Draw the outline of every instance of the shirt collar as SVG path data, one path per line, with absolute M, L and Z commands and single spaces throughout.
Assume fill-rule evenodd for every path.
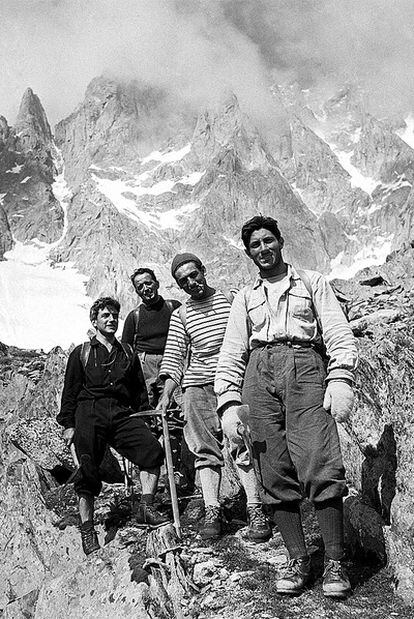
M 287 277 L 292 280 L 299 280 L 300 278 L 295 268 L 291 265 L 287 263 Z M 263 285 L 263 278 L 258 274 L 253 284 L 253 289 L 256 289 Z
M 90 340 L 90 345 L 93 346 L 103 346 L 103 344 L 97 340 L 96 335 L 94 335 Z M 122 346 L 121 345 L 117 338 L 115 338 L 113 346 L 118 348 Z

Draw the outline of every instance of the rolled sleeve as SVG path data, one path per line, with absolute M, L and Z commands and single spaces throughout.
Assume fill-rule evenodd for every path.
M 219 409 L 228 402 L 241 402 L 241 394 L 244 377 L 249 354 L 249 326 L 246 308 L 245 293 L 244 288 L 235 297 L 231 308 L 223 343 L 220 353 L 216 372 L 214 389 L 218 399 L 218 407 Z
M 329 283 L 323 275 L 313 272 L 312 277 L 314 281 L 312 283 L 314 304 L 321 327 L 324 341 L 329 359 L 328 368 L 327 381 L 335 379 L 345 379 L 353 381 L 358 357 L 355 339 L 350 326 L 334 293 Z

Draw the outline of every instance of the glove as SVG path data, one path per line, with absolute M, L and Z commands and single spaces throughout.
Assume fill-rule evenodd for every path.
M 348 419 L 352 411 L 354 403 L 354 394 L 353 389 L 348 382 L 341 380 L 331 380 L 328 383 L 325 393 L 323 404 L 323 408 L 331 413 L 332 417 L 338 422 L 343 422 Z
M 63 438 L 67 446 L 70 446 L 73 440 L 73 437 L 75 432 L 75 428 L 73 427 L 68 427 L 70 428 L 66 428 L 63 433 Z

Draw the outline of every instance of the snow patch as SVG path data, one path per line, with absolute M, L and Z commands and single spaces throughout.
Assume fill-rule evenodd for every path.
M 89 308 L 92 302 L 85 292 L 86 277 L 82 275 L 69 263 L 61 264 L 53 269 L 48 260 L 50 246 L 36 241 L 26 244 L 16 241 L 13 249 L 5 253 L 5 260 L 0 263 L 0 287 L 2 291 L 2 302 L 0 306 L 0 320 L 1 340 L 7 345 L 13 345 L 23 348 L 43 349 L 47 351 L 57 345 L 67 348 L 73 343 L 84 341 L 89 324 Z
M 364 175 L 350 162 L 353 155 L 353 151 L 348 152 L 342 151 L 336 147 L 336 145 L 328 141 L 320 130 L 314 129 L 316 135 L 326 143 L 337 158 L 340 164 L 349 174 L 351 178 L 351 187 L 354 188 L 356 187 L 361 189 L 369 195 L 371 195 L 374 190 L 381 182 L 372 178 Z M 352 134 L 351 139 L 353 143 L 357 143 L 360 139 L 361 129 L 358 129 Z
M 84 342 L 89 325 L 89 311 L 92 301 L 86 294 L 85 287 L 87 276 L 83 275 L 69 262 L 52 266 L 49 257 L 50 251 L 60 243 L 66 234 L 67 226 L 67 211 L 71 194 L 64 177 L 63 159 L 60 152 L 56 149 L 55 164 L 58 173 L 52 185 L 53 194 L 60 203 L 65 215 L 63 232 L 58 240 L 50 244 L 34 239 L 28 243 L 16 241 L 13 249 L 4 254 L 5 261 L 0 262 L 0 288 L 2 292 L 2 302 L 0 306 L 0 324 L 1 340 L 7 345 L 13 345 L 23 348 L 43 349 L 47 351 L 58 345 L 67 348 L 73 343 Z M 16 217 L 23 216 L 15 213 Z
M 383 264 L 391 251 L 392 247 L 393 234 L 387 237 L 378 236 L 370 243 L 364 247 L 355 255 L 350 263 L 342 262 L 348 258 L 341 251 L 331 262 L 331 271 L 329 274 L 329 279 L 339 278 L 344 279 L 349 279 L 354 276 L 357 272 L 365 268 Z
M 72 194 L 65 180 L 63 158 L 61 152 L 57 150 L 56 156 L 54 160 L 55 167 L 59 174 L 55 178 L 52 184 L 52 190 L 55 197 L 59 202 L 64 214 L 64 225 L 61 236 L 57 241 L 50 246 L 50 248 L 55 247 L 61 243 L 67 232 L 68 224 L 67 212 Z
M 403 129 L 397 130 L 396 133 L 407 145 L 414 149 L 414 116 L 411 112 L 404 120 L 406 127 Z
M 16 164 L 14 167 L 8 170 L 6 170 L 6 173 L 18 174 L 24 168 L 24 164 L 19 164 L 21 165 Z
M 22 184 L 24 184 L 28 182 L 31 178 L 31 176 L 27 176 L 21 181 L 19 182 Z
M 92 173 L 92 178 L 96 183 L 98 190 L 110 200 L 118 210 L 136 221 L 157 229 L 172 229 L 181 230 L 183 223 L 182 219 L 188 214 L 199 208 L 200 204 L 187 204 L 177 209 L 163 210 L 154 208 L 151 212 L 140 209 L 133 198 L 128 197 L 129 193 L 138 198 L 145 195 L 153 195 L 157 196 L 171 191 L 176 184 L 195 185 L 206 172 L 194 172 L 177 180 L 163 180 L 151 186 L 142 186 L 141 182 L 146 173 L 140 175 L 131 181 L 125 181 L 121 179 L 107 179 L 99 177 Z
M 341 151 L 333 145 L 329 145 L 338 159 L 341 165 L 351 176 L 351 187 L 358 187 L 368 194 L 371 195 L 375 188 L 376 188 L 380 182 L 371 177 L 365 176 L 350 162 L 354 151 L 349 152 Z
M 159 151 L 155 151 L 151 153 L 140 161 L 142 165 L 151 161 L 158 161 L 162 163 L 171 163 L 176 162 L 180 160 L 188 154 L 191 150 L 191 143 L 189 143 L 181 149 L 174 151 L 174 150 L 163 153 Z

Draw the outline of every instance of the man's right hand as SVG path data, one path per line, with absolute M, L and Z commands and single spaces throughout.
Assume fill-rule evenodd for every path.
M 75 434 L 75 428 L 73 427 L 69 427 L 71 428 L 66 428 L 63 433 L 63 438 L 65 442 L 68 447 L 70 446 L 73 440 L 74 432 Z

